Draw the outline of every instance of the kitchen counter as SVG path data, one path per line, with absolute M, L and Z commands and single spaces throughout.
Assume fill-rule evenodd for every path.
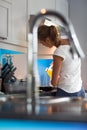
M 0 100 L 0 118 L 7 119 L 17 119 L 24 120 L 22 119 L 29 120 L 43 120 L 60 121 L 74 121 L 87 122 L 87 99 L 84 99 L 84 100 L 80 98 L 78 100 L 74 98 L 75 99 L 65 98 L 60 98 L 60 99 L 52 97 L 48 96 L 50 97 L 44 96 L 46 97 L 40 97 L 39 103 L 38 101 L 34 106 L 36 112 L 34 114 L 34 112 L 32 113 L 29 109 L 31 108 L 31 104 L 29 103 L 27 103 L 26 96 L 26 94 L 9 94 L 11 95 L 6 95 L 1 97 Z

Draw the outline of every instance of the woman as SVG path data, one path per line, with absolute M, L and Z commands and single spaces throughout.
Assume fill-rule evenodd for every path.
M 38 41 L 45 46 L 50 48 L 54 46 L 56 47 L 56 50 L 54 51 L 53 58 L 53 71 L 52 76 L 51 83 L 53 87 L 57 87 L 57 91 L 56 96 L 59 97 L 85 97 L 85 92 L 83 87 L 82 87 L 81 70 L 81 61 L 79 57 L 77 55 L 74 60 L 70 52 L 70 44 L 68 39 L 61 39 L 58 34 L 58 32 L 55 26 L 40 25 L 38 29 Z

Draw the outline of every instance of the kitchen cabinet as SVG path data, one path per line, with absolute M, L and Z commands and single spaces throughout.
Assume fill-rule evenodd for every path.
M 5 39 L 9 40 L 11 36 L 11 15 L 12 17 L 11 12 L 11 3 L 9 3 L 3 0 L 0 0 L 0 40 Z
M 7 34 L 8 36 L 7 31 L 8 31 L 7 28 L 7 22 L 8 16 L 7 18 L 8 14 L 7 16 L 8 12 L 7 8 L 5 8 L 2 6 L 0 6 L 0 38 L 3 38 L 1 39 L 6 38 L 7 38 Z
M 6 49 L 9 50 L 17 51 L 27 53 L 27 20 L 28 22 L 27 15 L 27 9 L 26 4 L 27 6 L 27 0 L 23 0 L 21 3 L 21 0 L 0 0 L 0 48 Z
M 23 0 L 21 3 L 21 0 L 0 0 L 0 38 L 1 36 L 0 40 L 1 44 L 3 42 L 8 45 L 8 44 L 18 46 L 20 46 L 26 48 L 27 48 L 27 24 L 28 20 L 27 15 L 27 0 Z M 14 50 L 14 46 L 13 46 L 13 50 Z M 2 46 L 3 48 L 3 45 Z

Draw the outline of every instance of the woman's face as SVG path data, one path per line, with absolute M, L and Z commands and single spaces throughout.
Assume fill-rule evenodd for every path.
M 52 41 L 48 38 L 47 37 L 45 41 L 39 40 L 39 43 L 45 46 L 50 48 L 53 47 Z

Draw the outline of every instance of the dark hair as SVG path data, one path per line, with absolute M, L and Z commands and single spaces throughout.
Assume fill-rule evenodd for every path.
M 52 26 L 42 25 L 38 27 L 38 39 L 44 41 L 45 41 L 48 36 L 54 44 L 54 46 L 56 46 L 58 34 L 58 32 L 55 26 L 51 25 Z

